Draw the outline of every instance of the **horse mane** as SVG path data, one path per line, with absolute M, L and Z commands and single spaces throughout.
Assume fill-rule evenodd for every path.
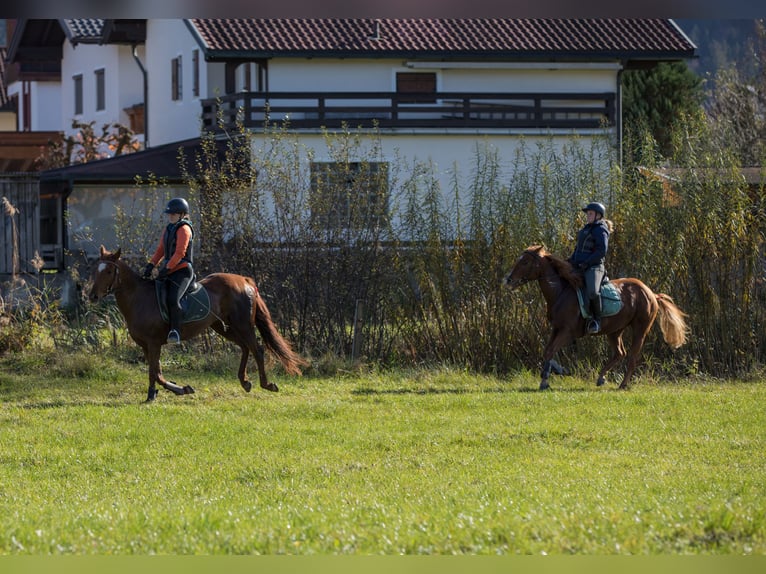
M 547 259 L 561 279 L 568 283 L 575 289 L 583 287 L 583 279 L 581 275 L 576 272 L 570 262 L 556 255 L 550 253 L 541 245 L 534 245 L 529 247 L 526 251 L 531 253 L 539 257 Z

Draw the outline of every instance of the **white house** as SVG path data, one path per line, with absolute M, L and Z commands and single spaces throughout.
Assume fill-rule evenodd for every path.
M 520 144 L 552 139 L 562 145 L 575 135 L 584 140 L 607 137 L 619 151 L 621 135 L 620 77 L 623 69 L 694 57 L 695 46 L 671 19 L 536 20 L 494 19 L 150 19 L 100 21 L 101 33 L 96 42 L 84 32 L 94 25 L 66 19 L 63 29 L 80 35 L 47 41 L 61 42 L 60 111 L 63 130 L 77 101 L 78 77 L 82 83 L 82 120 L 113 118 L 125 123 L 125 110 L 143 102 L 148 151 L 166 149 L 165 157 L 154 151 L 151 162 L 173 159 L 180 141 L 192 146 L 202 128 L 216 131 L 219 117 L 231 131 L 237 119 L 256 134 L 255 147 L 262 145 L 264 125 L 283 126 L 301 138 L 307 174 L 336 169 L 325 145 L 324 130 L 374 128 L 380 140 L 382 164 L 401 157 L 435 164 L 442 187 L 447 190 L 454 173 L 470 174 L 477 144 L 496 150 L 502 158 L 511 158 Z M 65 197 L 76 198 L 80 191 L 94 197 L 129 186 L 137 174 L 126 172 L 127 160 L 117 158 L 42 174 L 42 182 Z M 105 82 L 100 110 L 98 81 Z M 140 166 L 159 174 L 148 161 Z

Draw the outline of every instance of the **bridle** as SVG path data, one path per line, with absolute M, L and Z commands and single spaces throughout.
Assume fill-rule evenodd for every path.
M 115 269 L 115 273 L 111 282 L 107 288 L 105 294 L 116 293 L 120 286 L 120 268 L 118 264 L 112 261 L 104 260 L 99 260 L 98 263 L 97 271 L 102 272 L 101 265 L 112 265 Z
M 552 287 L 558 287 L 560 284 L 560 277 L 554 270 L 548 269 L 544 277 L 545 281 Z M 541 263 L 542 257 L 537 251 L 525 251 L 522 255 L 520 259 L 526 256 L 529 256 L 534 258 L 538 267 Z M 517 282 L 516 287 L 524 285 L 532 281 L 541 279 L 539 277 L 534 279 L 527 276 Z

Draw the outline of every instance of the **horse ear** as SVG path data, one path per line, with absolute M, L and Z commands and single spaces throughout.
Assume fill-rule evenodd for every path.
M 103 244 L 100 247 L 100 256 L 103 258 L 107 251 L 106 250 Z
M 116 251 L 114 252 L 114 256 L 115 260 L 119 259 L 119 258 L 121 254 L 121 247 L 118 247 Z

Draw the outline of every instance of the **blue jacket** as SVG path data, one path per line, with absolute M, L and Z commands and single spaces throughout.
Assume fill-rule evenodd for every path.
M 576 267 L 583 266 L 587 268 L 604 263 L 608 247 L 609 230 L 605 221 L 601 219 L 591 224 L 586 224 L 578 233 L 576 246 L 573 254 L 569 259 L 572 264 Z

